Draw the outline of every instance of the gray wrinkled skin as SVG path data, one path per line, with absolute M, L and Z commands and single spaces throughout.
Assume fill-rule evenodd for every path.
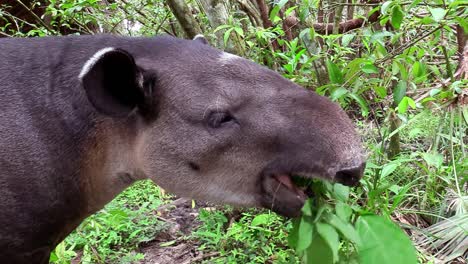
M 296 174 L 355 185 L 362 174 L 364 160 L 360 140 L 350 119 L 336 104 L 283 78 L 278 74 L 243 58 L 224 53 L 198 41 L 189 41 L 166 37 L 148 38 L 129 38 L 106 36 L 77 36 L 36 39 L 0 39 L 0 213 L 0 263 L 46 263 L 51 250 L 86 217 L 98 210 L 134 181 L 149 178 L 165 189 L 181 196 L 248 207 L 265 207 L 287 216 L 297 216 L 305 199 L 277 180 L 274 176 Z M 105 81 L 98 83 L 94 65 L 106 56 L 135 62 L 137 70 L 118 101 L 112 89 L 99 89 Z M 127 64 L 118 65 L 113 62 L 104 67 L 108 78 L 116 78 L 115 86 L 125 82 Z M 219 113 L 228 113 L 229 117 L 213 125 Z

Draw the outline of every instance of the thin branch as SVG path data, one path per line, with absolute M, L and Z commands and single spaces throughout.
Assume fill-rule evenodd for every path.
M 56 31 L 51 28 L 39 17 L 29 8 L 20 0 L 16 0 L 17 4 L 18 3 L 30 13 L 37 21 L 38 22 L 48 30 L 51 32 L 55 32 Z

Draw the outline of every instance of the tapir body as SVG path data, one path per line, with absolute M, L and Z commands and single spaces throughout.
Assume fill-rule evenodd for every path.
M 149 178 L 170 191 L 183 196 L 242 206 L 257 206 L 270 208 L 286 216 L 297 216 L 305 199 L 304 193 L 292 184 L 289 176 L 293 174 L 339 181 L 349 185 L 355 183 L 362 174 L 363 160 L 360 140 L 346 114 L 329 100 L 294 84 L 274 72 L 247 60 L 213 48 L 201 41 L 176 39 L 171 37 L 137 38 L 101 35 L 0 40 L 0 263 L 46 263 L 53 248 L 86 217 L 100 209 L 121 191 L 137 180 Z

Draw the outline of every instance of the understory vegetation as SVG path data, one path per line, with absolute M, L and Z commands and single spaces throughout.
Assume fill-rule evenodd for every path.
M 467 156 L 468 100 L 468 2 L 464 0 L 398 0 L 390 1 L 368 0 L 288 0 L 269 1 L 234 0 L 226 1 L 204 0 L 180 1 L 138 0 L 73 0 L 33 1 L 7 0 L 0 3 L 0 37 L 38 37 L 53 35 L 106 33 L 135 36 L 165 34 L 188 38 L 203 33 L 212 45 L 252 60 L 279 72 L 285 77 L 339 103 L 354 120 L 367 149 L 368 159 L 365 174 L 358 187 L 349 188 L 342 185 L 318 181 L 308 182 L 314 193 L 303 208 L 303 216 L 299 219 L 286 219 L 267 210 L 234 208 L 195 201 L 181 201 L 148 181 L 138 182 L 121 194 L 98 213 L 88 218 L 56 248 L 50 259 L 51 263 L 338 263 L 467 263 L 468 253 L 468 160 Z M 157 245 L 161 252 L 149 259 L 151 245 Z M 161 259 L 163 255 L 173 257 L 171 261 Z

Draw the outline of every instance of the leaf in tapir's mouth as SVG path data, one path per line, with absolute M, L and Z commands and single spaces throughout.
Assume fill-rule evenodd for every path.
M 275 179 L 297 195 L 301 200 L 306 200 L 308 197 L 305 192 L 306 191 L 306 187 L 302 187 L 299 185 L 295 184 L 296 181 L 293 182 L 293 180 L 291 176 L 286 174 L 282 174 L 278 175 L 274 175 Z

